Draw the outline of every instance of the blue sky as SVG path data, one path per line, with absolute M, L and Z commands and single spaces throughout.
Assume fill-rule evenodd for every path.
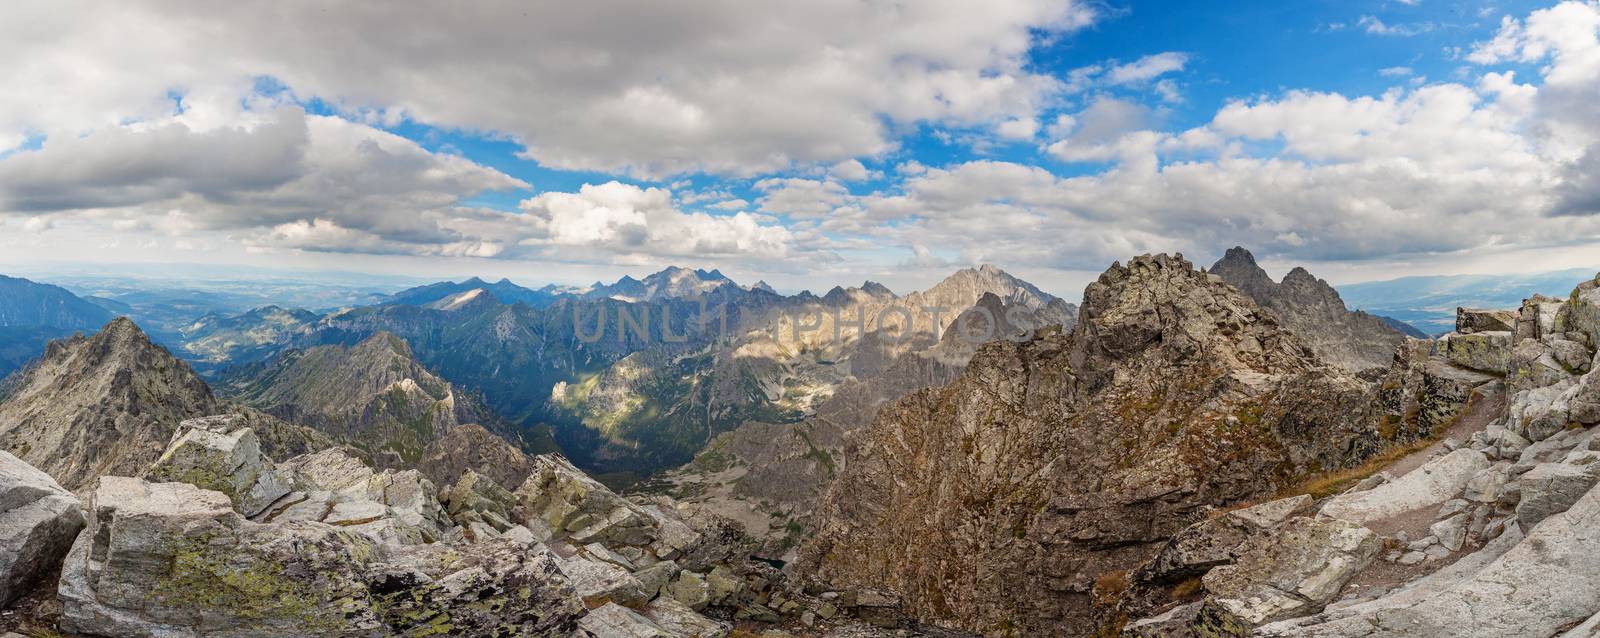
M 12 89 L 0 93 L 0 245 L 10 247 L 0 262 L 101 261 L 255 264 L 276 267 L 488 276 L 575 283 L 648 272 L 668 264 L 720 268 L 741 279 L 820 289 L 872 277 L 903 289 L 928 284 L 957 267 L 990 261 L 1061 291 L 1079 287 L 1112 260 L 1147 251 L 1183 251 L 1204 263 L 1234 243 L 1249 245 L 1275 271 L 1298 263 L 1339 282 L 1418 274 L 1587 266 L 1600 231 L 1586 207 L 1595 182 L 1587 149 L 1600 136 L 1584 103 L 1600 99 L 1595 4 L 1579 2 L 1078 2 L 1010 0 L 993 4 L 777 3 L 763 7 L 704 0 L 669 6 L 606 2 L 567 11 L 535 4 L 522 13 L 376 14 L 342 3 L 263 14 L 234 7 L 184 17 L 138 1 L 113 9 L 69 3 L 54 13 L 23 6 L 0 10 L 8 56 L 23 61 Z M 149 36 L 120 49 L 104 35 L 133 23 Z M 260 35 L 272 20 L 288 41 Z

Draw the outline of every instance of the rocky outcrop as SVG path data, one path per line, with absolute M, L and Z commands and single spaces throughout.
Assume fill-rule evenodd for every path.
M 1245 248 L 1235 246 L 1208 270 L 1237 288 L 1263 308 L 1275 314 L 1282 326 L 1294 332 L 1324 361 L 1354 371 L 1387 367 L 1396 348 L 1403 342 L 1405 335 L 1388 324 L 1383 318 L 1360 311 L 1349 311 L 1333 287 L 1297 266 L 1279 282 L 1273 282 Z
M 1437 506 L 1459 494 L 1476 475 L 1491 465 L 1484 454 L 1472 449 L 1460 449 L 1434 460 L 1394 481 L 1388 482 L 1371 489 L 1338 496 L 1324 504 L 1321 511 L 1324 515 L 1358 523 L 1365 523 L 1426 507 Z
M 229 497 L 235 509 L 246 516 L 256 515 L 290 491 L 290 482 L 263 456 L 258 439 L 253 430 L 247 427 L 233 428 L 234 418 L 189 420 L 182 423 L 166 451 L 146 473 L 146 477 L 155 482 L 181 482 L 220 492 Z
M 54 571 L 84 523 L 84 518 L 78 499 L 61 487 L 49 476 L 8 453 L 0 451 L 0 607 L 6 607 Z
M 452 546 L 403 547 L 377 543 L 330 525 L 308 522 L 254 524 L 231 509 L 228 496 L 181 483 L 147 483 L 137 479 L 104 477 L 91 497 L 89 527 L 79 537 L 65 563 L 60 588 L 64 630 L 93 635 L 136 636 L 204 635 L 219 636 L 383 635 L 449 633 L 484 635 L 497 632 L 536 634 L 572 631 L 583 609 L 568 589 L 555 557 L 547 551 L 507 542 Z
M 1157 255 L 1114 266 L 1088 287 L 1077 325 L 1071 334 L 1047 332 L 1026 343 L 995 342 L 981 350 L 961 379 L 941 389 L 915 393 L 882 409 L 876 422 L 851 440 L 843 471 L 822 503 L 817 536 L 802 549 L 803 566 L 823 582 L 843 586 L 876 584 L 898 592 L 912 615 L 948 626 L 986 633 L 1085 635 L 1097 624 L 1090 593 L 1155 554 L 1168 539 L 1204 516 L 1210 507 L 1268 493 L 1303 476 L 1353 463 L 1385 444 L 1382 435 L 1362 415 L 1367 385 L 1321 364 L 1297 338 L 1222 279 L 1196 270 L 1180 257 Z
M 186 365 L 155 344 L 127 318 L 117 318 L 92 337 L 79 336 L 51 343 L 44 356 L 17 377 L 0 408 L 0 447 L 45 472 L 69 489 L 78 490 L 91 485 L 96 477 L 111 474 L 134 475 L 140 473 L 162 454 L 181 420 L 224 412 L 204 382 Z

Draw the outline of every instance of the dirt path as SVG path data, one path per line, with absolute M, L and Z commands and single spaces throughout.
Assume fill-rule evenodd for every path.
M 1444 439 L 1453 439 L 1462 444 L 1475 433 L 1483 431 L 1504 413 L 1506 398 L 1503 390 L 1492 395 L 1470 403 L 1465 414 L 1447 429 L 1439 442 L 1398 460 L 1383 470 L 1398 478 L 1423 466 L 1444 448 Z M 1363 591 L 1378 592 L 1423 577 L 1447 566 L 1479 549 L 1482 544 L 1469 541 L 1461 550 L 1439 560 L 1432 560 L 1412 565 L 1403 565 L 1379 559 L 1351 580 L 1346 591 L 1359 596 Z M 1440 506 L 1430 505 L 1369 523 L 1365 526 L 1385 537 L 1394 537 L 1404 532 L 1407 539 L 1414 541 L 1427 536 L 1429 527 L 1434 521 Z

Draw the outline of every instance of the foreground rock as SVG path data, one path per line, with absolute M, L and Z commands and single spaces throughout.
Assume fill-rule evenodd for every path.
M 1371 489 L 1335 497 L 1323 506 L 1321 511 L 1324 515 L 1357 523 L 1367 523 L 1424 507 L 1439 505 L 1459 494 L 1472 478 L 1489 466 L 1489 462 L 1482 453 L 1471 449 L 1459 449 L 1395 480 Z
M 399 546 L 380 544 L 330 525 L 308 522 L 257 524 L 237 514 L 225 494 L 179 483 L 148 483 L 139 479 L 105 477 L 91 496 L 89 526 L 78 538 L 64 565 L 59 594 L 63 603 L 62 627 L 67 631 L 105 636 L 258 636 L 444 634 L 485 635 L 495 633 L 546 635 L 573 631 L 583 609 L 572 595 L 554 557 L 545 551 L 510 542 L 449 546 Z
M 1506 552 L 1475 571 L 1426 589 L 1426 596 L 1395 595 L 1338 612 L 1336 620 L 1314 617 L 1264 627 L 1261 635 L 1279 637 L 1333 637 L 1356 636 L 1380 638 L 1447 636 L 1471 636 L 1483 638 L 1542 637 L 1556 636 L 1600 612 L 1600 581 L 1593 576 L 1600 573 L 1600 536 L 1595 535 L 1595 526 L 1600 520 L 1600 491 L 1592 490 L 1566 512 L 1550 516 Z
M 1209 628 L 1225 635 L 1245 635 L 1252 628 L 1276 620 L 1302 616 L 1319 611 L 1337 595 L 1348 580 L 1370 564 L 1382 547 L 1379 537 L 1369 529 L 1346 521 L 1300 517 L 1292 520 L 1272 533 L 1255 537 L 1244 545 L 1237 560 L 1232 564 L 1216 568 L 1205 575 L 1203 583 L 1208 595 L 1198 627 L 1202 632 Z
M 41 579 L 54 572 L 85 522 L 78 499 L 66 491 L 47 475 L 6 452 L 0 452 L 0 607 L 6 606 L 38 584 Z

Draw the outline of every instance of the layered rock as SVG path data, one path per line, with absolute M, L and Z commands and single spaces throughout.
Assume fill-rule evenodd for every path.
M 79 336 L 51 343 L 44 356 L 13 380 L 4 402 L 0 404 L 0 447 L 49 474 L 68 489 L 77 490 L 91 485 L 96 477 L 109 474 L 136 475 L 161 456 L 181 420 L 224 412 L 204 382 L 186 365 L 155 344 L 127 318 L 117 318 L 92 337 Z
M 839 586 L 882 586 L 899 592 L 908 611 L 925 620 L 982 633 L 1085 635 L 1096 625 L 1090 591 L 1152 556 L 1166 540 L 1203 516 L 1209 508 L 1266 493 L 1311 474 L 1354 463 L 1386 443 L 1364 416 L 1366 384 L 1321 364 L 1299 339 L 1221 278 L 1201 272 L 1180 257 L 1157 255 L 1114 266 L 1088 287 L 1076 327 L 1070 334 L 1047 332 L 1026 343 L 995 342 L 981 350 L 961 379 L 941 389 L 918 392 L 884 408 L 876 422 L 851 440 L 844 470 L 822 503 L 817 536 L 801 551 L 805 565 L 820 581 Z
M 0 450 L 0 607 L 5 607 L 40 583 L 43 578 L 54 572 L 84 523 L 84 517 L 78 499 L 65 490 L 47 475 L 10 454 Z
M 1396 348 L 1403 342 L 1405 335 L 1388 324 L 1384 318 L 1357 311 L 1348 310 L 1337 291 L 1302 268 L 1296 267 L 1279 282 L 1274 282 L 1256 263 L 1253 256 L 1242 247 L 1234 247 L 1208 270 L 1240 290 L 1262 307 L 1274 313 L 1282 326 L 1294 332 L 1324 361 L 1354 371 L 1387 367 Z

